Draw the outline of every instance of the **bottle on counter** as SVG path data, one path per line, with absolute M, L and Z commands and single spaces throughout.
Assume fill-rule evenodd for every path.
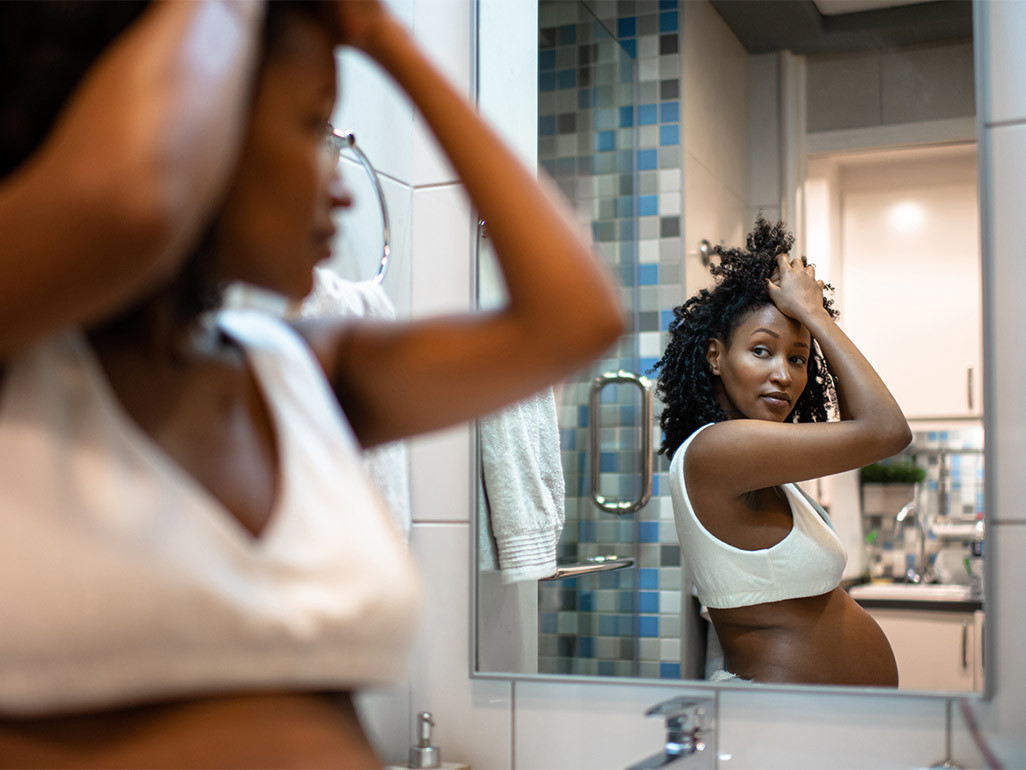
M 970 550 L 968 561 L 970 595 L 975 598 L 982 598 L 984 594 L 984 543 L 985 525 L 982 513 L 976 513 L 975 537 L 970 543 Z

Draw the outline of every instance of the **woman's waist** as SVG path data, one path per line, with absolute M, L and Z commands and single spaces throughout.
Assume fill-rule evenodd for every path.
M 361 768 L 379 765 L 361 727 L 349 693 L 311 693 L 274 692 L 216 696 L 121 708 L 114 710 L 37 718 L 0 719 L 0 767 L 74 766 L 79 767 L 201 767 L 292 768 L 296 767 Z
M 889 643 L 877 623 L 840 588 L 821 595 L 730 609 L 710 609 L 710 614 L 731 672 L 761 681 L 821 682 L 860 684 L 890 684 L 893 656 Z

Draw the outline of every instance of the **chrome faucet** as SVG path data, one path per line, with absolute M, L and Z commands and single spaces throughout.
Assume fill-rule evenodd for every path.
M 706 737 L 712 728 L 706 724 L 707 706 L 712 703 L 711 699 L 701 700 L 690 700 L 682 697 L 665 701 L 650 708 L 645 712 L 646 716 L 665 717 L 666 721 L 667 736 L 663 751 L 651 756 L 631 766 L 626 770 L 647 770 L 669 766 L 687 756 L 703 751 L 707 748 Z
M 930 573 L 929 565 L 926 558 L 926 547 L 927 535 L 923 517 L 913 500 L 903 506 L 895 518 L 895 534 L 904 527 L 909 517 L 914 517 L 919 534 L 919 541 L 918 554 L 912 566 L 906 570 L 905 575 L 906 582 L 918 584 L 936 582 L 936 578 Z

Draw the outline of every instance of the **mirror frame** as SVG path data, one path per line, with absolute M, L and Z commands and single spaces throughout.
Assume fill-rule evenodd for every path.
M 989 91 L 990 71 L 983 51 L 987 43 L 979 1 L 973 0 L 973 48 L 976 113 L 975 117 L 980 244 L 982 363 L 982 422 L 984 433 L 984 468 L 995 466 L 993 442 L 986 441 L 986 435 L 993 435 L 993 320 L 986 310 L 991 300 L 990 276 L 992 256 L 989 248 L 991 216 L 989 160 L 990 150 L 981 116 Z M 564 674 L 531 674 L 478 671 L 478 536 L 481 485 L 476 481 L 472 484 L 471 501 L 472 518 L 469 528 L 469 643 L 468 667 L 470 679 L 553 684 L 658 687 L 676 692 L 693 691 L 697 696 L 714 697 L 720 692 L 750 692 L 749 685 L 720 683 L 689 679 L 680 680 Z M 985 666 L 982 691 L 968 692 L 921 690 L 898 690 L 880 687 L 770 683 L 759 683 L 760 693 L 801 693 L 819 695 L 890 697 L 941 700 L 964 698 L 976 701 L 991 701 L 996 691 L 995 665 Z M 480 5 L 487 0 L 476 0 L 471 9 L 472 61 L 471 88 L 476 104 L 480 107 L 480 56 L 482 31 Z M 996 499 L 993 474 L 984 471 L 984 519 L 988 541 L 992 530 L 990 501 Z M 470 274 L 476 303 L 478 299 L 479 255 L 478 229 L 476 226 Z M 475 425 L 471 440 L 474 480 L 482 478 L 479 433 Z M 996 633 L 983 633 L 983 660 L 997 661 Z M 993 555 L 984 559 L 984 583 L 993 591 L 997 575 Z M 991 604 L 984 595 L 983 610 Z M 472 211 L 473 222 L 478 222 L 477 211 Z

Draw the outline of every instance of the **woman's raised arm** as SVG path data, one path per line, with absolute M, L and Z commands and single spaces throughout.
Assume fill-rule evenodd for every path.
M 264 8 L 261 2 L 200 1 L 155 3 L 102 55 L 84 77 L 39 149 L 0 182 L 0 250 L 5 276 L 0 283 L 0 360 L 60 328 L 97 321 L 119 310 L 156 283 L 173 275 L 199 234 L 227 180 L 241 135 L 258 47 Z
M 791 424 L 761 420 L 737 419 L 719 423 L 698 435 L 687 455 L 686 470 L 687 478 L 703 478 L 703 483 L 730 493 L 739 494 L 784 483 L 816 478 L 854 469 L 901 452 L 911 440 L 911 432 L 901 409 L 876 371 L 823 307 L 822 281 L 816 281 L 814 268 L 780 255 L 778 259 L 779 281 L 769 283 L 770 297 L 781 313 L 803 324 L 818 344 L 836 378 L 843 419 L 837 422 Z
M 355 324 L 336 338 L 334 359 L 326 365 L 346 412 L 365 445 L 433 429 L 485 413 L 540 389 L 588 363 L 616 340 L 624 327 L 615 290 L 565 202 L 544 183 L 540 184 L 422 53 L 404 27 L 375 3 L 343 2 L 338 5 L 345 40 L 375 58 L 409 94 L 424 115 L 465 186 L 476 209 L 485 220 L 509 291 L 508 307 L 500 311 L 390 325 Z

